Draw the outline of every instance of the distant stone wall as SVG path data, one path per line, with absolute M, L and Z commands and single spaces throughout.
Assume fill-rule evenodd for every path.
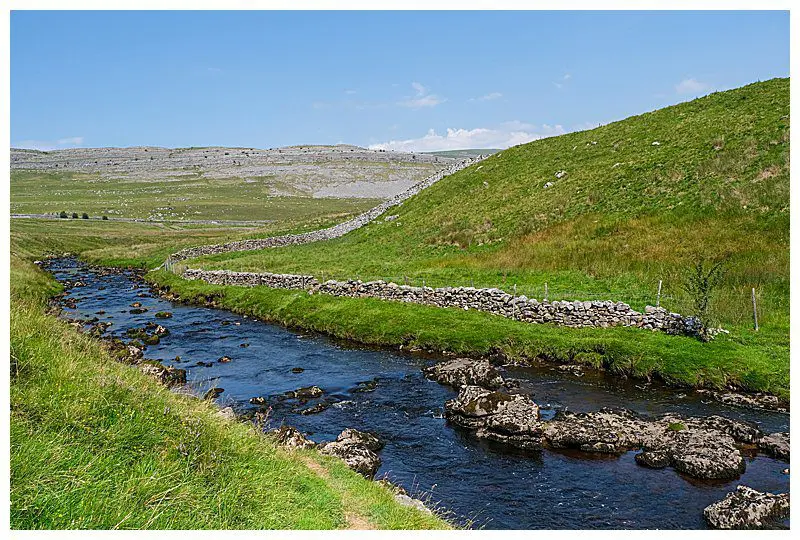
M 256 250 L 328 240 L 340 237 L 371 222 L 388 210 L 442 179 L 484 159 L 489 156 L 481 156 L 459 162 L 441 170 L 403 192 L 352 219 L 328 228 L 300 234 L 293 234 L 260 239 L 247 240 L 215 245 L 198 246 L 181 250 L 171 255 L 166 262 L 167 266 L 179 261 L 204 256 L 232 252 Z
M 627 303 L 606 301 L 541 301 L 513 295 L 496 288 L 449 287 L 439 288 L 407 286 L 385 281 L 363 282 L 358 280 L 345 282 L 330 280 L 322 284 L 312 276 L 284 274 L 235 272 L 220 270 L 210 270 L 186 269 L 182 276 L 187 279 L 198 279 L 213 284 L 251 287 L 260 286 L 288 289 L 308 289 L 310 293 L 322 293 L 338 297 L 371 298 L 420 304 L 448 308 L 471 309 L 530 323 L 547 323 L 574 328 L 626 326 L 659 331 L 677 335 L 700 336 L 703 329 L 699 321 L 695 318 L 669 312 L 663 308 L 647 306 L 644 313 L 633 310 Z

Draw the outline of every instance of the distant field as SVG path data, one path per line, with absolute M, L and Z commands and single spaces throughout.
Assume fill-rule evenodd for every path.
M 92 216 L 100 216 L 153 219 L 196 220 L 200 219 L 298 221 L 344 216 L 359 213 L 378 204 L 379 200 L 366 198 L 344 199 L 301 196 L 273 196 L 271 183 L 265 182 L 249 182 L 236 178 L 210 179 L 192 175 L 166 180 L 127 180 L 104 178 L 97 174 L 69 172 L 19 171 L 11 171 L 11 213 L 30 214 L 86 213 Z

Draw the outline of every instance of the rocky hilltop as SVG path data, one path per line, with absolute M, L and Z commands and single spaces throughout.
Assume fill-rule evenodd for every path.
M 101 148 L 80 148 L 49 151 L 11 149 L 11 170 L 62 171 L 95 175 L 105 179 L 160 181 L 200 179 L 237 179 L 268 184 L 273 195 L 299 195 L 319 197 L 366 198 L 388 198 L 407 189 L 426 177 L 456 160 L 449 156 L 374 150 L 349 145 L 317 146 L 311 145 L 267 149 L 211 147 L 173 149 L 157 147 Z

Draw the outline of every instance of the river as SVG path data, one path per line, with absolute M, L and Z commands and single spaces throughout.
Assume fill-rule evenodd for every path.
M 455 390 L 425 379 L 420 370 L 437 359 L 389 350 L 372 350 L 250 319 L 224 310 L 182 305 L 160 299 L 134 272 L 103 272 L 68 258 L 49 260 L 47 267 L 59 281 L 80 281 L 85 285 L 68 289 L 76 308 L 65 307 L 61 316 L 72 319 L 93 319 L 113 323 L 106 333 L 123 339 L 126 330 L 157 321 L 171 331 L 158 345 L 148 346 L 144 356 L 187 370 L 188 382 L 200 392 L 215 386 L 225 390 L 216 401 L 242 412 L 255 409 L 248 401 L 255 396 L 271 397 L 271 427 L 285 423 L 301 429 L 317 442 L 334 439 L 345 427 L 374 431 L 386 442 L 378 477 L 385 476 L 447 512 L 458 524 L 490 529 L 706 529 L 701 510 L 742 483 L 760 491 L 789 492 L 788 464 L 762 455 L 747 458 L 747 469 L 737 481 L 711 482 L 688 479 L 671 469 L 653 470 L 636 465 L 633 451 L 619 456 L 599 456 L 578 452 L 525 453 L 482 443 L 443 420 L 443 402 L 456 396 Z M 533 396 L 546 419 L 560 409 L 587 411 L 606 406 L 626 407 L 644 414 L 720 415 L 756 423 L 766 433 L 789 430 L 789 414 L 739 408 L 712 401 L 695 392 L 590 373 L 581 377 L 548 367 L 508 368 L 504 376 L 520 379 L 520 390 Z M 322 387 L 330 407 L 316 414 L 301 414 L 304 405 L 278 397 L 285 392 L 311 385 Z M 140 302 L 146 313 L 130 314 L 134 302 Z M 173 313 L 170 319 L 155 319 L 159 310 Z M 218 363 L 224 355 L 232 361 Z

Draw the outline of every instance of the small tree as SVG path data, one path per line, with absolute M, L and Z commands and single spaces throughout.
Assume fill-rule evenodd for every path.
M 73 218 L 71 219 L 76 219 L 78 218 L 78 214 L 75 212 L 73 212 L 71 217 Z
M 68 215 L 65 211 L 61 211 L 59 215 L 60 218 L 68 218 Z
M 89 219 L 89 218 L 88 214 L 84 212 L 82 215 L 82 219 Z
M 710 261 L 703 257 L 699 258 L 686 273 L 682 288 L 690 297 L 694 311 L 694 316 L 698 318 L 706 329 L 712 324 L 710 305 L 715 292 L 723 281 L 725 273 L 725 266 L 727 255 L 716 261 Z
M 108 217 L 105 215 L 103 215 L 102 218 L 102 220 L 108 220 Z

